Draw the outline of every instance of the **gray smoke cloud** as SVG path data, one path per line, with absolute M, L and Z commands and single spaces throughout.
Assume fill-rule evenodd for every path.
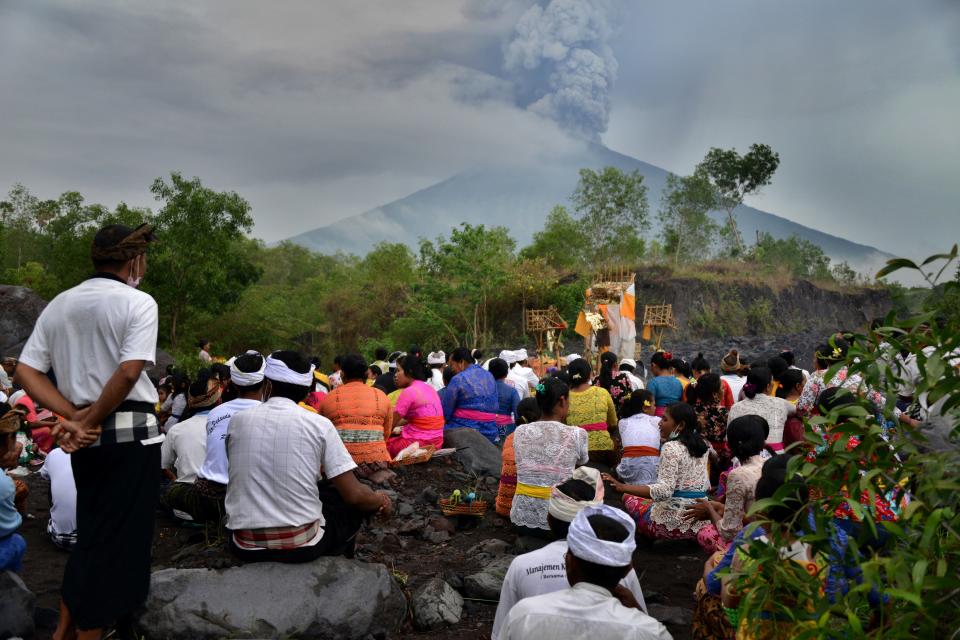
M 517 99 L 522 107 L 555 121 L 568 131 L 594 141 L 607 129 L 611 107 L 610 95 L 617 75 L 618 65 L 608 41 L 613 34 L 609 17 L 613 6 L 609 0 L 553 0 L 543 4 L 534 4 L 520 16 L 511 38 L 504 47 L 504 69 L 515 82 Z

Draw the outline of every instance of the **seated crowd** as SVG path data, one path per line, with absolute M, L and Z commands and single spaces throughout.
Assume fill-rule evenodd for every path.
M 749 366 L 734 349 L 719 361 L 720 375 L 700 353 L 690 364 L 662 350 L 651 357 L 647 377 L 636 361 L 602 353 L 596 374 L 589 360 L 573 355 L 549 368 L 520 348 L 487 360 L 465 347 L 425 354 L 415 346 L 402 353 L 378 349 L 373 364 L 352 353 L 335 358 L 330 375 L 300 353 L 282 350 L 266 356 L 251 350 L 218 364 L 206 339 L 200 345 L 205 367 L 190 380 L 173 370 L 158 383 L 157 414 L 164 436 L 161 452 L 162 506 L 181 519 L 226 527 L 228 549 L 243 561 L 305 562 L 327 554 L 353 557 L 357 533 L 369 516 L 391 517 L 394 503 L 382 487 L 394 477 L 389 464 L 408 450 L 443 446 L 445 429 L 472 428 L 501 450 L 502 468 L 495 510 L 520 533 L 550 541 L 540 549 L 517 557 L 506 574 L 493 629 L 493 638 L 669 638 L 664 626 L 649 616 L 633 561 L 635 539 L 696 541 L 710 556 L 696 591 L 695 637 L 763 637 L 766 630 L 737 622 L 738 597 L 724 568 L 750 572 L 752 559 L 743 551 L 769 527 L 796 520 L 789 504 L 759 515 L 761 526 L 744 535 L 751 505 L 790 483 L 801 506 L 805 487 L 786 475 L 787 447 L 807 440 L 803 419 L 848 396 L 837 389 L 864 391 L 879 409 L 885 400 L 844 369 L 827 380 L 826 371 L 846 358 L 846 342 L 836 337 L 817 349 L 813 373 L 797 368 L 791 352 Z M 52 509 L 47 529 L 52 544 L 69 551 L 78 539 L 71 458 L 54 444 L 49 432 L 58 417 L 36 406 L 16 384 L 16 360 L 6 359 L 0 381 L 0 463 L 6 469 L 17 468 L 27 440 L 51 483 Z M 7 474 L 0 474 L 0 569 L 19 571 L 26 545 L 18 533 L 27 487 Z M 809 548 L 797 543 L 782 558 L 831 566 L 837 559 L 811 557 Z M 900 503 L 877 504 L 877 518 L 896 519 Z M 898 411 L 894 417 L 910 425 L 913 420 Z

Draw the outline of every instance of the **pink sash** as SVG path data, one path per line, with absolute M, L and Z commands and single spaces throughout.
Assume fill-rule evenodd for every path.
M 608 425 L 604 422 L 598 423 L 591 423 L 578 426 L 587 431 L 605 431 L 608 429 Z
M 480 422 L 496 422 L 498 416 L 494 413 L 470 409 L 459 408 L 454 411 L 453 417 Z

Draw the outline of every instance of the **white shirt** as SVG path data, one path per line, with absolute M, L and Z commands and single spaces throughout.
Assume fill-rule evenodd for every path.
M 161 467 L 165 469 L 175 469 L 177 477 L 177 482 L 188 483 L 193 483 L 196 479 L 198 471 L 205 458 L 206 444 L 206 424 L 208 412 L 204 412 L 179 422 L 169 430 L 163 442 L 161 450 Z
M 41 372 L 54 368 L 59 391 L 69 401 L 78 407 L 93 404 L 99 397 L 107 382 L 122 362 L 141 360 L 155 364 L 158 324 L 158 307 L 150 295 L 112 279 L 97 276 L 57 295 L 42 312 L 20 356 L 21 362 Z M 126 399 L 154 404 L 159 400 L 156 390 L 145 372 L 141 375 Z
M 735 402 L 740 398 L 740 394 L 746 382 L 746 378 L 735 374 L 725 374 L 721 376 L 721 380 L 725 380 L 728 384 L 730 388 Z
M 596 585 L 581 582 L 564 590 L 524 599 L 511 609 L 502 637 L 508 640 L 565 640 L 569 639 L 610 640 L 673 640 L 664 625 L 642 611 L 625 607 L 605 589 Z
M 631 372 L 627 371 L 620 371 L 619 374 L 625 374 L 629 381 L 631 385 L 633 391 L 644 389 L 644 384 L 641 379 Z
M 261 401 L 242 398 L 238 398 L 215 407 L 207 416 L 206 423 L 206 442 L 205 457 L 198 473 L 199 477 L 224 485 L 228 484 L 228 462 L 226 448 L 226 439 L 230 422 L 233 415 L 243 410 L 260 405 Z
M 444 383 L 443 378 L 442 368 L 435 368 L 431 370 L 431 376 L 427 383 L 438 392 L 445 387 Z
M 50 511 L 50 517 L 54 534 L 70 534 L 77 530 L 76 509 L 76 488 L 72 468 L 71 456 L 59 448 L 54 448 L 47 456 L 43 466 L 40 471 L 42 477 L 50 481 L 51 498 L 52 504 Z
M 569 588 L 565 564 L 565 557 L 568 548 L 566 540 L 557 540 L 540 549 L 518 556 L 512 561 L 504 579 L 492 632 L 492 640 L 497 640 L 511 610 L 520 600 L 531 597 L 563 590 Z M 632 593 L 645 613 L 646 607 L 641 588 L 635 571 L 631 569 L 627 576 L 620 583 Z
M 209 353 L 205 350 L 201 349 L 198 355 L 199 358 L 203 363 L 208 364 L 212 362 L 212 358 Z
M 523 378 L 529 387 L 535 387 L 539 383 L 539 379 L 536 374 L 531 368 L 517 364 L 512 367 L 511 371 L 519 378 Z
M 509 370 L 506 379 L 503 381 L 518 391 L 521 400 L 530 397 L 530 390 L 526 378 L 515 373 L 515 369 Z
M 229 529 L 254 529 L 300 526 L 318 521 L 321 527 L 325 524 L 317 484 L 322 474 L 331 479 L 357 467 L 332 423 L 322 416 L 305 410 L 286 398 L 275 397 L 260 405 L 235 414 L 231 419 L 227 443 L 229 473 L 225 504 Z

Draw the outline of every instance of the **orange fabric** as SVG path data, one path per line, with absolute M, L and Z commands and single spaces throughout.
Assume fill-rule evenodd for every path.
M 636 304 L 635 291 L 635 285 L 631 284 L 624 293 L 621 299 L 620 309 L 621 315 L 624 318 L 635 320 L 636 318 L 635 308 Z
M 578 315 L 574 330 L 579 336 L 588 337 L 591 335 L 592 328 L 590 324 L 587 320 L 584 312 L 582 310 Z
M 642 332 L 642 340 L 650 341 L 652 337 L 652 329 L 651 325 L 644 325 Z
M 517 469 L 516 468 L 514 444 L 514 437 L 512 433 L 505 440 L 502 452 L 502 464 L 501 479 L 498 490 L 498 494 L 495 503 L 495 509 L 498 514 L 505 517 L 509 517 L 516 488 Z
M 628 446 L 623 449 L 623 458 L 659 456 L 660 452 L 657 448 L 646 446 Z
M 389 438 L 392 425 L 392 408 L 386 395 L 378 389 L 368 386 L 362 382 L 350 382 L 335 389 L 325 398 L 321 407 L 321 414 L 333 423 L 346 447 L 357 464 L 380 462 L 388 462 L 392 459 L 387 449 L 385 440 Z

